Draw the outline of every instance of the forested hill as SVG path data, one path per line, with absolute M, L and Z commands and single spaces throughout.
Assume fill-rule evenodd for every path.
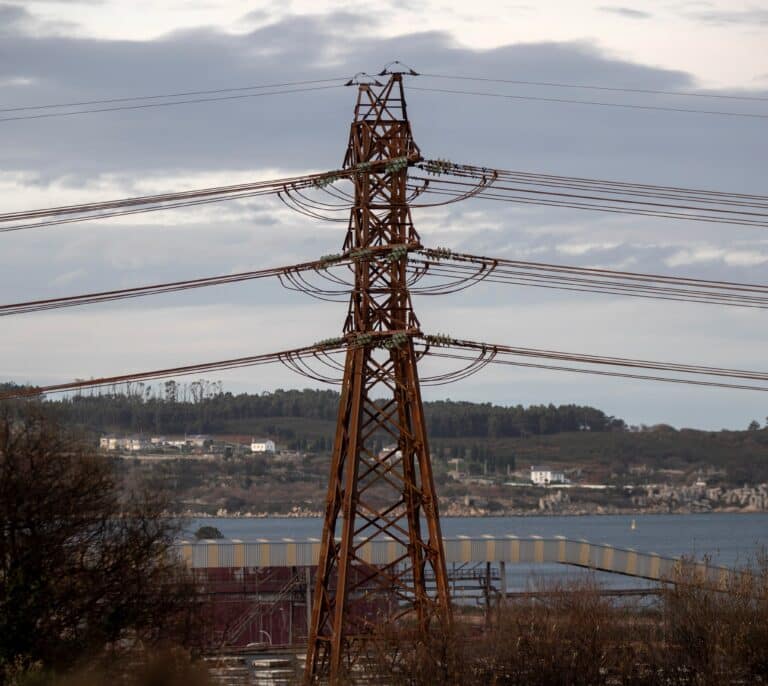
M 284 441 L 332 437 L 340 395 L 331 390 L 278 390 L 272 393 L 236 395 L 223 391 L 214 384 L 194 383 L 183 386 L 167 382 L 160 397 L 140 385 L 122 392 L 97 395 L 79 395 L 63 399 L 50 398 L 44 403 L 56 412 L 63 423 L 80 426 L 94 432 L 135 432 L 165 434 L 197 433 L 214 434 L 267 432 Z M 439 438 L 473 437 L 482 438 L 505 438 L 585 430 L 600 432 L 624 429 L 624 422 L 592 407 L 572 405 L 501 406 L 446 400 L 424 404 L 430 437 Z
M 592 465 L 594 478 L 626 473 L 635 465 L 684 471 L 720 468 L 730 484 L 768 481 L 768 426 L 763 429 L 754 421 L 747 431 L 699 431 L 660 425 L 630 431 L 623 421 L 592 407 L 572 405 L 503 406 L 446 400 L 424 404 L 433 455 L 442 460 L 457 456 L 468 460 L 468 470 L 502 470 L 513 464 Z M 105 392 L 61 398 L 52 395 L 43 403 L 65 425 L 82 428 L 93 437 L 106 433 L 155 435 L 194 434 L 234 434 L 242 437 L 267 436 L 276 439 L 281 447 L 325 454 L 332 449 L 339 398 L 338 392 L 327 390 L 280 390 L 270 393 L 237 395 L 223 391 L 217 383 L 197 382 L 182 385 L 169 382 L 153 389 L 137 384 L 118 392 Z M 387 435 L 376 436 L 377 445 L 389 440 Z

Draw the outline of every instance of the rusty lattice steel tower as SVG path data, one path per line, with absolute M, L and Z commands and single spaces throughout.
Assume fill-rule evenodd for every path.
M 349 672 L 366 652 L 374 626 L 408 618 L 425 632 L 433 622 L 447 619 L 450 612 L 449 589 L 412 335 L 420 332 L 409 294 L 406 268 L 408 249 L 420 246 L 407 201 L 407 165 L 420 159 L 407 116 L 401 73 L 390 73 L 387 84 L 360 84 L 344 168 L 354 169 L 354 198 L 344 250 L 356 256 L 354 285 L 344 332 L 353 345 L 347 350 L 308 645 L 306 682 L 334 680 Z M 403 546 L 404 554 L 393 564 L 377 565 L 364 554 L 367 541 L 386 536 Z

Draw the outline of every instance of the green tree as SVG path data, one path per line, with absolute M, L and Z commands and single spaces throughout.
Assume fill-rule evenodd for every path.
M 211 526 L 201 526 L 195 533 L 195 537 L 197 540 L 206 539 L 214 540 L 215 539 L 223 539 L 224 537 L 221 531 L 217 527 Z

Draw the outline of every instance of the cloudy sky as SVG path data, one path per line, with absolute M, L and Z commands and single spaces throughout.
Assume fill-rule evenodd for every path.
M 568 0 L 474 2 L 382 0 L 369 15 L 360 2 L 208 0 L 30 0 L 0 5 L 0 108 L 345 76 L 399 59 L 421 72 L 661 90 L 691 90 L 768 97 L 768 2 L 650 0 L 632 5 Z M 0 122 L 0 198 L 6 211 L 209 186 L 335 168 L 343 157 L 355 93 L 350 87 L 187 106 Z M 453 96 L 413 90 L 407 95 L 414 133 L 424 155 L 509 169 L 767 194 L 768 120 Z M 43 383 L 228 358 L 303 345 L 338 333 L 345 313 L 344 305 L 320 304 L 263 281 L 128 302 L 3 318 L 0 322 L 0 378 Z M 338 250 L 344 225 L 315 222 L 272 202 L 257 199 L 0 235 L 0 301 L 5 303 L 287 264 Z M 424 329 L 472 339 L 570 351 L 766 370 L 767 314 L 755 310 L 484 286 L 458 295 L 416 302 Z M 768 238 L 763 229 L 507 205 L 475 199 L 457 207 L 413 212 L 425 245 L 538 261 L 766 283 Z M 428 392 L 427 396 L 504 403 L 587 402 L 634 423 L 669 422 L 679 426 L 740 427 L 768 415 L 764 394 L 501 368 Z M 657 106 L 768 113 L 768 103 L 610 93 L 601 100 Z M 225 387 L 234 391 L 308 385 L 279 367 L 221 373 Z M 589 91 L 494 84 L 481 89 L 520 95 L 594 99 Z M 451 82 L 419 77 L 411 86 L 451 87 Z

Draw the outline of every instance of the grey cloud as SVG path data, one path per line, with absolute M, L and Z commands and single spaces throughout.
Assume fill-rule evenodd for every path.
M 13 37 L 19 37 L 23 35 L 29 37 L 38 37 L 44 35 L 60 35 L 71 31 L 76 25 L 71 22 L 47 20 L 19 5 L 4 3 L 0 3 L 0 33 L 4 38 L 4 42 Z M 4 46 L 0 46 L 0 55 L 2 55 L 2 50 Z
M 753 10 L 733 11 L 706 11 L 690 13 L 689 17 L 709 24 L 720 25 L 726 25 L 759 26 L 768 25 L 768 9 L 751 9 Z
M 265 21 L 271 17 L 272 17 L 272 14 L 266 10 L 262 9 L 257 9 L 249 12 L 240 19 L 241 22 L 260 22 Z
M 598 9 L 603 12 L 610 13 L 622 16 L 626 18 L 635 19 L 647 19 L 653 16 L 651 13 L 631 8 L 620 6 L 599 6 Z
M 346 12 L 323 17 L 291 17 L 237 37 L 212 30 L 183 31 L 149 42 L 105 41 L 51 37 L 9 37 L 2 49 L 7 58 L 0 62 L 0 77 L 24 73 L 40 81 L 40 87 L 26 89 L 24 104 L 123 96 L 350 75 L 362 70 L 376 71 L 395 57 L 413 65 L 417 70 L 545 80 L 570 80 L 653 88 L 677 88 L 691 85 L 687 75 L 608 59 L 586 44 L 571 43 L 510 46 L 488 51 L 475 51 L 457 47 L 450 35 L 434 32 L 387 39 L 341 37 L 344 27 L 362 25 L 368 18 Z M 33 168 L 84 175 L 111 168 L 185 168 L 272 165 L 278 160 L 285 167 L 338 164 L 340 153 L 330 133 L 343 137 L 351 99 L 343 90 L 199 105 L 0 124 L 0 136 L 11 137 L 4 147 L 6 168 Z M 549 137 L 576 121 L 598 134 L 606 117 L 598 112 L 522 104 L 516 107 L 467 100 L 457 109 L 445 97 L 412 93 L 415 108 L 423 101 L 429 110 L 437 105 L 433 119 L 455 131 L 458 125 L 473 130 L 465 111 L 482 114 L 485 128 L 499 125 L 513 111 L 521 129 L 530 124 Z M 613 115 L 612 129 L 598 135 L 624 137 L 640 119 Z M 653 119 L 645 118 L 644 131 L 653 126 Z M 87 159 L 80 153 L 87 146 Z
M 18 5 L 4 4 L 0 4 L 0 31 L 9 32 L 12 30 L 18 30 L 26 23 L 30 21 L 31 17 L 30 13 L 22 7 Z

